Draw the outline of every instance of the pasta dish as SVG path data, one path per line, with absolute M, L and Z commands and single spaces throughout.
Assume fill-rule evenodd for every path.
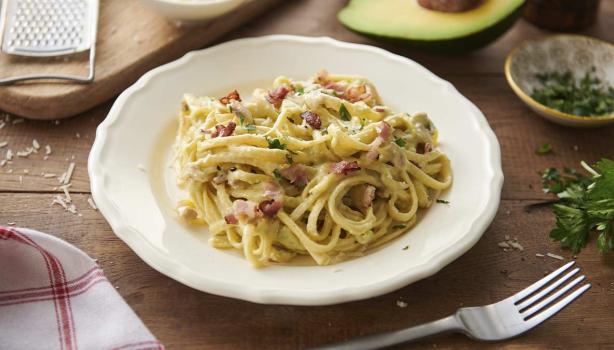
M 437 149 L 437 130 L 425 113 L 396 113 L 384 105 L 374 86 L 362 77 L 329 74 L 323 71 L 306 81 L 297 81 L 283 76 L 276 78 L 271 89 L 255 89 L 249 101 L 244 101 L 236 90 L 221 98 L 203 97 L 186 94 L 182 100 L 175 150 L 175 166 L 179 186 L 188 190 L 189 197 L 180 201 L 177 208 L 178 215 L 192 224 L 209 226 L 210 242 L 214 247 L 239 249 L 252 265 L 259 266 L 287 262 L 299 255 L 308 255 L 319 265 L 330 264 L 363 254 L 368 250 L 379 246 L 408 231 L 416 222 L 418 209 L 430 207 L 452 182 L 450 163 L 446 155 Z

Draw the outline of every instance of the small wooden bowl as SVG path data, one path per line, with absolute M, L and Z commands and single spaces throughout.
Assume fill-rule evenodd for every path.
M 552 36 L 541 39 L 526 41 L 511 51 L 505 61 L 505 73 L 508 83 L 520 99 L 539 115 L 550 121 L 563 125 L 575 127 L 596 127 L 614 123 L 614 114 L 602 117 L 587 117 L 570 114 L 553 109 L 538 102 L 530 96 L 534 88 L 541 85 L 535 74 L 556 71 L 571 71 L 577 79 L 581 78 L 594 66 L 596 70 L 595 75 L 604 82 L 614 86 L 614 45 L 591 37 L 576 35 L 565 34 Z

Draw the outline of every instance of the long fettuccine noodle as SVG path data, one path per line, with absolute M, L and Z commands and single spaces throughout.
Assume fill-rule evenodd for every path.
M 255 89 L 249 102 L 241 102 L 238 94 L 219 99 L 186 94 L 183 100 L 175 149 L 178 184 L 189 191 L 189 198 L 179 202 L 178 213 L 192 224 L 208 224 L 211 244 L 217 248 L 238 248 L 255 267 L 277 262 L 287 262 L 297 255 L 308 255 L 321 266 L 364 254 L 366 250 L 383 244 L 406 232 L 415 223 L 418 209 L 430 207 L 442 191 L 450 186 L 452 180 L 450 163 L 445 154 L 437 150 L 437 131 L 425 113 L 393 113 L 382 102 L 373 85 L 364 78 L 329 74 L 322 72 L 307 81 L 294 81 L 285 77 L 277 77 L 271 90 Z

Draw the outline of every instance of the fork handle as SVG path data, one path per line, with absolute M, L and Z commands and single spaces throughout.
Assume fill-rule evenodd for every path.
M 366 350 L 377 349 L 414 340 L 449 331 L 460 331 L 464 329 L 455 314 L 441 319 L 412 327 L 389 332 L 364 336 L 352 339 L 348 341 L 325 345 L 311 350 Z

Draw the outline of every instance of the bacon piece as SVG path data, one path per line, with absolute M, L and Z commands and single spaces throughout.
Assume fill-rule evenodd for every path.
M 323 86 L 328 89 L 332 89 L 338 96 L 344 96 L 345 94 L 346 87 L 344 85 L 334 82 L 328 82 Z
M 362 198 L 362 206 L 365 208 L 371 207 L 373 200 L 375 199 L 376 189 L 375 187 L 371 185 L 367 185 L 364 191 Z
M 378 133 L 378 135 L 375 139 L 369 146 L 369 150 L 367 153 L 367 159 L 374 161 L 379 156 L 378 148 L 385 142 L 389 140 L 392 134 L 392 128 L 387 122 L 383 121 L 376 129 Z
M 237 90 L 233 90 L 224 97 L 220 98 L 219 100 L 222 104 L 227 105 L 232 100 L 241 101 L 241 100 L 240 96 Z
M 231 214 L 224 216 L 224 219 L 227 224 L 237 224 L 238 222 L 238 221 L 234 214 Z
M 320 130 L 318 129 L 320 129 L 322 125 L 320 117 L 318 114 L 310 111 L 307 111 L 300 114 L 300 117 L 305 120 L 307 124 L 311 126 L 314 129 Z
M 416 153 L 423 154 L 427 153 L 431 151 L 432 151 L 432 145 L 429 143 L 418 143 L 416 146 Z
M 233 202 L 233 214 L 237 219 L 242 220 L 248 220 L 253 219 L 257 217 L 257 207 L 254 202 L 238 199 Z
M 215 131 L 211 133 L 211 138 L 222 137 L 226 137 L 232 135 L 236 127 L 236 123 L 232 122 L 229 122 L 227 126 L 226 126 L 219 124 L 215 126 Z
M 266 97 L 267 101 L 272 104 L 277 108 L 279 108 L 280 107 L 282 102 L 290 91 L 289 87 L 284 86 L 280 86 L 275 89 L 271 91 L 269 91 L 267 96 Z
M 294 164 L 286 168 L 279 170 L 282 176 L 290 181 L 290 183 L 300 186 L 305 186 L 309 181 L 309 174 L 304 166 L 300 164 Z
M 371 95 L 368 91 L 367 93 L 366 85 L 362 85 L 358 86 L 355 86 L 348 89 L 347 90 L 344 95 L 343 98 L 353 103 L 355 102 L 362 101 L 368 99 Z
M 328 81 L 328 77 L 329 73 L 325 70 L 323 69 L 316 73 L 316 75 L 314 81 L 314 82 L 323 86 L 325 86 L 326 85 Z
M 344 160 L 339 162 L 332 164 L 331 169 L 333 173 L 342 175 L 346 175 L 350 172 L 361 169 L 357 162 L 355 161 L 348 161 Z
M 376 112 L 381 113 L 382 113 L 386 112 L 387 108 L 388 107 L 382 106 L 376 106 L 373 108 Z
M 269 200 L 266 200 L 260 203 L 259 202 L 258 208 L 263 214 L 265 216 L 270 218 L 275 216 L 279 210 L 283 207 L 283 204 L 281 200 L 277 199 L 273 199 Z

